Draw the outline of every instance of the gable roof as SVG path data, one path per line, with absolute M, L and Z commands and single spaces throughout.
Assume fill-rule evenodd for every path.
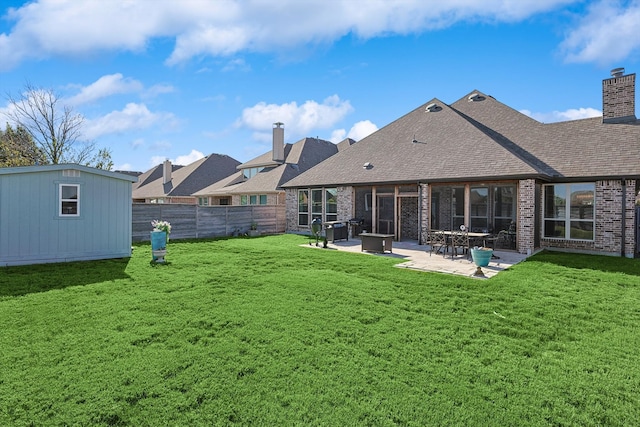
M 133 198 L 137 199 L 176 196 L 184 197 L 189 196 L 207 186 L 235 173 L 240 162 L 226 155 L 212 154 L 185 166 L 172 166 L 172 174 L 170 183 L 163 184 L 162 165 L 156 166 L 140 176 L 138 185 L 133 190 Z
M 277 163 L 272 160 L 272 152 L 270 151 L 238 166 L 239 169 L 258 167 L 265 167 L 261 171 L 246 181 L 242 181 L 242 172 L 238 172 L 236 178 L 223 183 L 216 183 L 194 193 L 194 196 L 229 194 L 245 194 L 270 193 L 281 191 L 282 184 L 290 180 L 338 152 L 338 146 L 329 141 L 316 138 L 304 138 L 293 144 L 285 144 L 284 150 L 285 158 L 284 163 Z
M 32 166 L 10 167 L 6 167 L 0 168 L 0 175 L 18 174 L 25 173 L 32 173 L 45 172 L 59 170 L 75 170 L 83 172 L 131 182 L 136 182 L 139 178 L 128 174 L 104 170 L 77 164 L 56 164 L 52 165 L 40 165 Z
M 287 187 L 426 182 L 456 182 L 480 180 L 537 178 L 549 180 L 625 176 L 640 176 L 640 128 L 637 121 L 621 124 L 602 124 L 602 117 L 559 123 L 543 124 L 499 102 L 492 97 L 477 91 L 472 91 L 450 106 L 435 98 L 361 140 L 348 150 L 339 153 L 283 185 Z

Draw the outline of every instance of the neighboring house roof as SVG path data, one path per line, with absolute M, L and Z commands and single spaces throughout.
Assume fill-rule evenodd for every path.
M 136 199 L 166 197 L 187 197 L 209 185 L 236 173 L 236 168 L 240 162 L 226 155 L 212 154 L 185 166 L 172 166 L 171 180 L 163 185 L 163 165 L 159 165 L 140 175 L 138 185 L 134 187 L 132 197 Z
M 196 196 L 216 195 L 225 194 L 262 194 L 280 191 L 283 183 L 288 181 L 338 152 L 338 146 L 331 142 L 316 138 L 304 138 L 293 144 L 285 144 L 284 150 L 285 158 L 284 163 L 277 163 L 272 160 L 272 151 L 266 153 L 238 166 L 239 169 L 258 167 L 264 167 L 264 169 L 246 181 L 242 182 L 242 172 L 223 183 L 218 182 L 192 194 Z
M 57 164 L 53 165 L 24 166 L 20 167 L 10 167 L 0 168 L 0 175 L 11 174 L 32 173 L 45 172 L 57 170 L 74 170 L 117 179 L 133 182 L 137 182 L 137 177 L 122 173 L 104 170 L 77 164 Z
M 543 124 L 517 111 L 478 91 L 473 91 L 450 106 L 435 98 L 361 140 L 354 146 L 335 155 L 301 175 L 285 183 L 283 187 L 396 183 L 469 181 L 481 179 L 510 179 L 537 178 L 550 180 L 607 177 L 640 176 L 640 128 L 638 121 L 614 124 L 602 124 L 602 117 L 551 124 Z

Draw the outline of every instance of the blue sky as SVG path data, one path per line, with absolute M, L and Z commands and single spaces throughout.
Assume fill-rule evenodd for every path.
M 358 140 L 435 97 L 449 105 L 475 89 L 541 121 L 549 122 L 601 115 L 601 84 L 613 68 L 624 67 L 627 73 L 640 72 L 640 1 L 504 0 L 276 0 L 46 0 L 26 1 L 3 0 L 0 7 L 0 90 L 18 96 L 26 83 L 54 90 L 66 104 L 85 117 L 84 138 L 111 149 L 115 169 L 144 171 L 166 159 L 184 165 L 212 153 L 227 154 L 242 162 L 270 150 L 272 122 L 285 122 L 285 142 L 294 142 L 308 135 L 337 142 L 348 136 Z M 11 108 L 7 99 L 0 99 L 0 119 Z

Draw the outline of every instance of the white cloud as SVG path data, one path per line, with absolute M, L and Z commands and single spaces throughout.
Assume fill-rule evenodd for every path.
M 205 157 L 203 153 L 193 148 L 189 154 L 177 156 L 175 159 L 169 159 L 172 164 L 185 166 Z M 165 156 L 152 156 L 150 160 L 150 167 L 158 165 L 164 162 L 168 158 Z
M 122 132 L 137 129 L 145 129 L 150 127 L 155 124 L 161 123 L 165 126 L 177 123 L 177 121 L 173 115 L 169 113 L 153 113 L 147 108 L 145 104 L 128 103 L 123 110 L 110 112 L 101 118 L 85 121 L 85 136 L 89 139 L 93 139 L 103 135 Z
M 551 11 L 580 0 L 466 0 L 444 1 L 406 0 L 399 2 L 369 0 L 364 8 L 361 2 L 350 0 L 305 0 L 280 0 L 276 3 L 260 0 L 203 0 L 148 2 L 141 1 L 67 0 L 35 0 L 19 8 L 10 8 L 4 19 L 14 24 L 9 33 L 0 34 L 0 68 L 9 69 L 28 59 L 41 59 L 59 55 L 66 56 L 91 57 L 106 51 L 143 51 L 152 40 L 158 38 L 175 38 L 174 50 L 167 59 L 167 63 L 173 65 L 204 55 L 223 56 L 245 51 L 279 52 L 283 49 L 307 45 L 331 43 L 350 33 L 364 39 L 389 35 L 418 33 L 444 28 L 461 21 L 508 22 L 523 20 L 536 14 Z
M 595 2 L 589 6 L 587 15 L 580 20 L 578 27 L 570 31 L 560 48 L 566 56 L 566 60 L 570 62 L 592 62 L 607 64 L 624 59 L 640 49 L 640 34 L 637 29 L 640 22 L 640 1 L 634 0 L 630 2 L 610 1 L 601 1 Z
M 122 74 L 118 73 L 116 74 L 106 75 L 101 77 L 96 81 L 88 86 L 83 87 L 78 94 L 66 100 L 69 105 L 78 105 L 92 102 L 116 94 L 128 93 L 141 91 L 143 87 L 142 83 L 132 78 L 124 78 Z
M 205 157 L 203 153 L 197 150 L 193 149 L 192 149 L 190 153 L 186 155 L 182 155 L 175 158 L 175 160 L 172 160 L 172 163 L 178 165 L 187 165 Z
M 602 116 L 602 111 L 588 107 L 586 108 L 571 109 L 564 111 L 542 112 L 532 112 L 528 110 L 520 110 L 520 112 L 543 123 L 550 123 L 582 119 Z
M 350 138 L 357 141 L 373 133 L 379 129 L 375 124 L 368 120 L 364 120 L 356 123 L 352 126 L 348 133 L 347 133 L 345 129 L 337 129 L 333 131 L 330 140 L 335 143 L 338 143 L 346 138 Z
M 298 105 L 295 101 L 283 104 L 268 104 L 261 102 L 252 107 L 244 109 L 237 125 L 256 131 L 254 138 L 260 140 L 265 138 L 265 133 L 270 140 L 272 124 L 276 122 L 283 122 L 285 126 L 285 139 L 289 134 L 295 137 L 308 136 L 312 130 L 327 129 L 333 126 L 354 110 L 349 101 L 342 101 L 338 95 L 329 96 L 321 103 L 311 100 L 306 101 L 302 105 Z

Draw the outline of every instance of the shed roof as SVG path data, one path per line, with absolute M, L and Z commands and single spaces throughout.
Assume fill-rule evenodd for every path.
M 53 165 L 40 165 L 32 166 L 10 167 L 0 168 L 0 175 L 13 174 L 46 172 L 58 170 L 75 170 L 83 172 L 131 182 L 137 182 L 138 177 L 123 173 L 109 171 L 81 165 L 77 164 L 57 164 Z

